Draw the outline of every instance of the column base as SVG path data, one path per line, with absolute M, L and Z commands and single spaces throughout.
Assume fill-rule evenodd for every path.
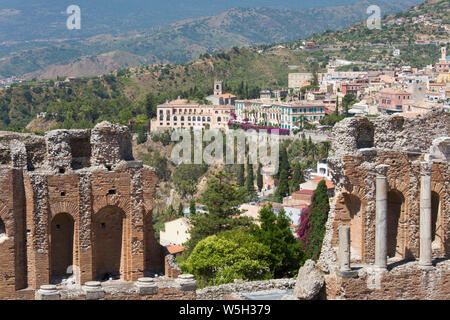
M 339 276 L 343 278 L 358 278 L 358 272 L 356 270 L 352 270 L 344 271 L 337 270 L 336 273 Z
M 419 264 L 419 269 L 427 271 L 432 270 L 436 269 L 435 268 L 432 264 L 430 265 L 423 265 Z

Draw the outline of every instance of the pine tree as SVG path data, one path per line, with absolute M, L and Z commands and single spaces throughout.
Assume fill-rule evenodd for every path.
M 261 171 L 261 165 L 258 166 L 257 175 L 257 182 L 258 190 L 261 191 L 263 187 L 263 177 Z
M 240 212 L 237 206 L 244 202 L 246 197 L 245 190 L 238 187 L 230 181 L 226 174 L 222 172 L 218 172 L 211 177 L 207 183 L 207 188 L 199 201 L 206 206 L 207 213 L 195 215 L 191 217 L 191 221 L 192 227 L 190 231 L 191 238 L 187 243 L 187 252 L 190 253 L 194 249 L 198 242 L 211 235 L 217 234 L 222 231 L 231 230 L 237 228 L 248 228 L 251 223 L 250 219 L 246 217 L 240 217 Z

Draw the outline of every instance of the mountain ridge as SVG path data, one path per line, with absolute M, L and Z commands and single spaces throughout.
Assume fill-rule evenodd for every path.
M 125 57 L 119 59 L 123 62 L 123 67 L 132 65 L 137 61 L 148 64 L 165 63 L 182 63 L 196 58 L 203 53 L 212 53 L 230 48 L 234 46 L 242 47 L 260 44 L 290 41 L 329 29 L 343 28 L 366 17 L 366 7 L 372 2 L 383 4 L 386 10 L 397 11 L 418 1 L 400 1 L 392 5 L 386 0 L 370 1 L 364 0 L 348 6 L 339 6 L 300 10 L 264 8 L 233 8 L 215 16 L 195 18 L 176 22 L 167 26 L 160 26 L 143 31 L 133 31 L 119 35 L 96 35 L 90 38 L 76 41 L 66 41 L 57 45 L 22 51 L 12 56 L 0 60 L 0 77 L 19 76 L 26 75 L 26 79 L 62 76 L 96 75 L 113 70 L 110 63 L 91 68 L 88 72 L 82 72 L 79 59 L 96 59 L 95 56 L 115 51 L 127 53 L 126 56 L 131 57 L 128 62 Z M 65 70 L 63 74 L 58 74 L 59 70 Z

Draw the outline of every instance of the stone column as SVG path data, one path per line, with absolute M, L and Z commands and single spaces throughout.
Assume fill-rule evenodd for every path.
M 387 211 L 388 189 L 388 185 L 386 173 L 387 171 L 388 165 L 378 165 L 376 168 L 377 173 L 376 180 L 376 223 L 375 246 L 375 267 L 380 270 L 387 270 Z
M 351 256 L 350 233 L 350 226 L 341 226 L 339 229 L 339 245 L 338 250 L 339 270 L 336 272 L 339 276 L 348 278 L 349 277 L 357 277 L 357 272 L 351 270 L 350 262 Z
M 420 203 L 420 254 L 419 265 L 423 267 L 432 267 L 432 228 L 431 205 L 431 174 L 432 162 L 421 162 L 421 180 Z
M 348 226 L 341 226 L 339 229 L 339 268 L 341 272 L 344 271 L 349 271 L 351 270 L 350 265 L 350 227 Z

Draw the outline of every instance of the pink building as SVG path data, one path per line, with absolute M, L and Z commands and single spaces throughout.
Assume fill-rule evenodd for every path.
M 385 88 L 380 90 L 378 94 L 378 105 L 379 111 L 387 113 L 402 112 L 408 110 L 408 107 L 411 102 L 411 94 L 405 91 L 391 88 Z

